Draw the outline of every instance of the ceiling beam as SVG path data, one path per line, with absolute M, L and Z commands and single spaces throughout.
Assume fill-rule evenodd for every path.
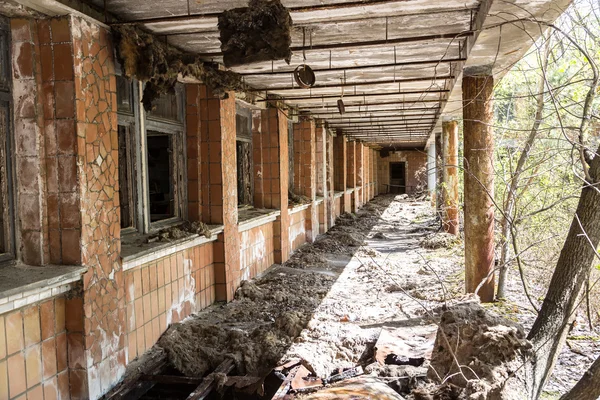
M 439 107 L 417 107 L 413 108 L 397 108 L 374 110 L 346 110 L 345 114 L 340 114 L 336 112 L 329 111 L 321 112 L 312 112 L 304 111 L 300 113 L 293 113 L 290 115 L 297 116 L 312 116 L 331 115 L 337 118 L 349 118 L 345 115 L 352 114 L 364 114 L 366 118 L 370 117 L 367 114 L 373 115 L 375 113 L 380 113 L 385 112 L 389 113 L 396 112 L 403 113 L 401 114 L 395 114 L 392 116 L 396 117 L 399 115 L 421 115 L 421 113 L 417 114 L 409 113 L 411 114 L 404 114 L 404 112 L 409 111 L 422 111 L 420 112 L 430 111 L 437 112 L 439 109 Z M 392 117 L 390 116 L 378 116 L 378 118 L 385 117 Z M 389 105 L 393 105 L 397 103 L 389 103 Z M 326 117 L 316 117 L 319 118 L 326 119 Z M 362 116 L 360 117 L 353 117 L 356 118 L 363 118 Z M 346 106 L 347 108 L 350 106 Z
M 412 78 L 396 79 L 373 81 L 369 81 L 351 82 L 331 84 L 316 85 L 308 89 L 320 89 L 344 87 L 348 87 L 367 86 L 371 85 L 375 86 L 379 85 L 388 84 L 431 81 L 455 79 L 455 75 L 445 75 L 443 76 L 433 76 Z M 269 91 L 278 91 L 301 90 L 305 89 L 298 86 L 294 87 L 292 82 L 292 87 L 287 86 L 283 87 L 254 87 L 248 91 L 252 92 Z M 412 93 L 419 93 L 423 91 L 415 91 Z
M 432 65 L 465 61 L 467 59 L 460 57 L 445 59 L 437 60 L 423 60 L 391 63 L 379 64 L 375 64 L 341 67 L 317 68 L 313 68 L 313 72 L 331 72 L 348 71 L 369 69 L 376 68 L 387 68 L 407 66 Z M 273 71 L 250 72 L 236 72 L 243 76 L 260 76 L 283 75 L 293 74 L 295 70 L 271 70 Z M 239 69 L 237 66 L 234 70 Z
M 397 108 L 393 109 L 383 110 L 365 110 L 364 107 L 374 106 L 378 106 L 406 104 L 427 103 L 435 103 L 446 102 L 446 99 L 415 99 L 413 100 L 398 101 L 384 102 L 386 101 L 378 102 L 365 103 L 351 104 L 345 104 L 346 109 L 352 107 L 361 107 L 363 108 L 362 112 L 392 111 L 401 110 Z M 315 110 L 331 108 L 332 109 L 336 109 L 338 108 L 336 104 L 332 105 L 323 105 L 316 103 L 316 105 L 299 106 L 295 107 L 301 110 L 310 110 L 315 109 Z M 388 95 L 393 95 L 398 93 L 391 93 Z M 412 108 L 412 110 L 418 109 L 419 108 Z M 284 101 L 286 101 L 289 99 L 285 98 Z M 340 96 L 332 98 L 340 98 Z M 405 110 L 411 110 L 411 108 L 409 108 Z M 320 99 L 319 97 L 314 99 Z M 346 96 L 345 98 L 350 97 Z
M 369 103 L 351 104 L 346 104 L 346 101 L 351 101 L 353 97 L 355 101 L 370 97 L 396 96 L 409 95 L 424 95 L 442 93 L 447 93 L 450 91 L 446 89 L 437 89 L 433 90 L 425 90 L 403 91 L 361 94 L 345 94 L 343 98 L 346 107 L 356 107 L 369 105 Z M 275 100 L 293 101 L 317 100 L 313 102 L 311 102 L 317 105 L 310 105 L 311 103 L 304 103 L 302 106 L 298 105 L 298 108 L 302 109 L 315 108 L 337 108 L 337 104 L 322 105 L 322 101 L 327 99 L 336 100 L 336 101 L 341 98 L 341 94 L 339 95 L 325 95 L 305 96 L 283 97 L 279 99 L 276 98 L 260 99 L 256 102 L 267 102 Z M 414 99 L 406 100 L 393 104 L 401 104 L 421 102 L 438 102 L 443 99 L 424 99 L 416 98 Z
M 374 40 L 357 42 L 337 43 L 331 43 L 291 47 L 292 52 L 333 50 L 338 49 L 347 49 L 359 47 L 374 47 L 389 46 L 398 44 L 445 39 L 455 40 L 461 38 L 466 38 L 473 35 L 473 31 L 465 31 L 460 32 L 409 37 L 405 37 L 393 39 Z M 208 52 L 206 53 L 197 53 L 197 56 L 204 58 L 211 58 L 224 56 L 222 52 Z
M 287 9 L 292 13 L 302 13 L 318 11 L 338 10 L 369 6 L 390 5 L 407 1 L 405 0 L 358 0 L 339 4 L 324 4 L 308 6 L 290 7 Z M 145 24 L 171 22 L 179 22 L 187 20 L 191 18 L 197 19 L 212 18 L 217 18 L 223 12 L 199 13 L 193 14 L 188 12 L 188 14 L 168 17 L 164 17 L 146 18 L 115 23 L 118 24 L 145 23 Z M 471 10 L 469 9 L 461 8 L 463 9 L 451 9 L 441 12 L 448 12 L 466 10 Z
M 331 123 L 337 123 L 341 124 L 350 123 L 362 123 L 371 122 L 375 123 L 382 122 L 396 121 L 416 119 L 432 119 L 436 118 L 435 114 L 422 114 L 406 114 L 404 118 L 403 115 L 387 115 L 371 117 L 370 116 L 360 117 L 345 117 L 342 115 L 333 116 L 328 118 L 321 118 L 326 119 Z M 407 117 L 417 117 L 415 118 L 405 118 Z
M 328 16 L 324 16 L 320 18 L 312 18 L 299 22 L 295 22 L 293 26 L 296 28 L 305 27 L 309 27 L 313 25 L 335 25 L 341 23 L 357 23 L 374 20 L 388 20 L 394 18 L 401 18 L 413 16 L 437 14 L 443 14 L 460 12 L 467 13 L 474 11 L 476 9 L 464 8 L 450 9 L 431 12 L 429 11 L 404 14 L 385 14 L 385 13 L 369 15 L 364 15 L 354 18 L 350 18 L 342 17 L 338 19 Z M 188 17 L 183 22 L 189 22 L 193 23 L 197 21 L 207 20 L 203 22 L 208 25 L 210 20 L 214 21 L 214 26 L 202 29 L 177 31 L 171 32 L 157 32 L 157 35 L 164 36 L 176 36 L 198 34 L 204 34 L 214 32 L 218 32 L 218 15 L 211 17 Z M 151 21 L 145 23 L 151 25 Z M 185 25 L 180 28 L 186 29 Z
M 432 114 L 424 116 L 416 115 L 409 115 L 409 117 L 415 117 L 413 118 L 401 118 L 401 116 L 394 116 L 394 118 L 378 120 L 368 119 L 370 118 L 365 118 L 355 121 L 333 120 L 329 120 L 330 125 L 335 125 L 358 124 L 366 124 L 387 123 L 394 122 L 415 121 L 432 120 L 436 117 Z

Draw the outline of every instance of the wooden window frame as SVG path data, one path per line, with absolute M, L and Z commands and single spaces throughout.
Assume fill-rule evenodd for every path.
M 236 164 L 238 193 L 238 207 L 249 206 L 254 207 L 254 193 L 255 189 L 254 180 L 254 168 L 253 151 L 252 130 L 253 116 L 252 109 L 236 103 Z M 247 176 L 240 176 L 240 163 L 241 161 L 237 155 L 238 151 L 238 143 L 247 143 L 248 147 L 248 154 L 250 166 L 249 171 Z M 240 197 L 239 188 L 241 183 L 247 179 L 249 180 L 250 188 L 250 198 L 248 203 L 240 203 Z M 250 130 L 247 135 L 240 135 L 238 120 L 238 116 L 243 116 L 248 118 L 248 127 Z
M 11 35 L 9 22 L 7 18 L 0 16 L 0 74 L 3 70 L 4 75 L 0 77 L 0 104 L 6 111 L 6 131 L 4 136 L 0 136 L 0 204 L 2 215 L 2 221 L 0 225 L 3 250 L 0 254 L 0 262 L 12 261 L 16 258 L 15 219 L 15 193 L 14 184 L 16 180 L 14 174 L 14 129 L 12 89 L 11 56 Z
M 147 115 L 141 102 L 143 94 L 143 84 L 136 80 L 132 80 L 131 100 L 132 108 L 131 112 L 123 111 L 118 111 L 118 126 L 127 126 L 131 137 L 128 142 L 132 148 L 127 156 L 133 182 L 129 182 L 134 198 L 131 204 L 133 208 L 133 226 L 121 229 L 122 235 L 147 234 L 178 224 L 187 219 L 187 165 L 185 135 L 185 117 L 184 110 L 185 88 L 183 84 L 177 84 L 176 88 L 178 120 L 174 120 Z M 147 136 L 157 132 L 161 134 L 172 135 L 174 152 L 173 157 L 173 182 L 175 182 L 175 198 L 174 217 L 152 222 L 150 216 L 150 200 L 149 185 Z

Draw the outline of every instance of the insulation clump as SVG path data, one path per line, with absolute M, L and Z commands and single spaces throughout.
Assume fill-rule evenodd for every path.
M 205 63 L 193 54 L 185 53 L 165 43 L 159 41 L 152 35 L 132 25 L 121 25 L 112 27 L 118 50 L 118 57 L 123 69 L 124 75 L 128 78 L 133 78 L 146 82 L 142 102 L 146 111 L 151 111 L 153 107 L 153 102 L 161 96 L 168 93 L 174 93 L 175 84 L 180 79 L 191 77 L 205 84 L 212 90 L 212 94 L 222 99 L 228 98 L 228 91 L 243 91 L 244 87 L 241 77 L 235 72 L 220 70 L 216 64 Z
M 226 67 L 229 67 L 263 61 L 279 60 L 284 59 L 289 65 L 291 58 L 291 33 L 292 21 L 289 11 L 281 4 L 280 0 L 250 0 L 248 7 L 231 9 L 220 14 L 218 20 L 218 26 L 220 33 L 221 49 L 223 53 L 223 61 Z

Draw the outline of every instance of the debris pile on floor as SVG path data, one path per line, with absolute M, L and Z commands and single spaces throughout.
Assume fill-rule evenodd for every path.
M 263 276 L 243 283 L 236 293 L 235 300 L 225 305 L 212 307 L 181 323 L 172 325 L 159 340 L 158 345 L 165 350 L 169 362 L 179 371 L 188 377 L 201 377 L 211 372 L 225 360 L 230 359 L 234 361 L 238 375 L 261 377 L 267 376 L 306 326 L 317 308 L 334 283 L 343 267 L 331 266 L 326 252 L 313 244 L 304 244 L 285 264 L 273 268 Z M 371 224 L 377 221 L 368 211 L 357 216 L 345 217 L 338 220 L 352 219 L 358 228 L 350 228 L 350 224 L 342 222 L 338 231 L 331 235 L 325 235 L 338 249 L 362 243 L 362 237 L 354 237 L 354 229 L 368 232 Z
M 428 236 L 421 241 L 420 245 L 424 248 L 433 250 L 443 248 L 450 248 L 460 243 L 460 238 L 454 235 L 448 233 L 442 232 L 438 232 Z
M 528 398 L 527 394 L 522 391 L 524 387 L 514 378 L 510 379 L 533 348 L 527 339 L 523 328 L 518 324 L 484 309 L 476 300 L 452 307 L 442 314 L 429 369 L 428 377 L 440 385 L 422 389 L 417 392 L 423 399 L 435 392 L 439 397 L 444 393 L 449 396 L 458 394 L 457 399 L 477 399 Z M 512 393 L 507 397 L 503 397 L 508 393 Z

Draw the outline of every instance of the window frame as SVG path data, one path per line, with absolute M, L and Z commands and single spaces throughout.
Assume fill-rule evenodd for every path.
M 131 112 L 120 110 L 118 114 L 118 125 L 128 127 L 131 138 L 128 142 L 131 146 L 131 153 L 128 157 L 129 166 L 133 166 L 132 177 L 134 195 L 133 226 L 121 229 L 122 236 L 140 234 L 144 235 L 156 232 L 162 229 L 179 224 L 187 219 L 187 172 L 185 110 L 184 106 L 185 94 L 185 85 L 177 83 L 175 93 L 178 98 L 177 112 L 179 121 L 149 115 L 145 111 L 141 102 L 143 91 L 144 83 L 131 78 Z M 150 132 L 156 132 L 173 135 L 175 154 L 173 155 L 174 167 L 175 196 L 174 217 L 152 222 L 150 212 L 150 199 L 148 165 L 148 153 L 147 138 Z M 117 65 L 116 74 L 122 75 Z
M 236 102 L 236 165 L 238 193 L 237 199 L 238 207 L 245 207 L 247 206 L 254 207 L 254 196 L 255 192 L 254 171 L 253 146 L 254 146 L 252 138 L 253 132 L 253 114 L 252 109 Z M 249 180 L 250 192 L 250 198 L 248 203 L 240 203 L 240 194 L 239 189 L 242 177 L 239 176 L 240 166 L 240 162 L 242 162 L 238 156 L 238 147 L 240 142 L 245 143 L 248 147 L 248 155 L 250 164 L 249 171 L 247 178 Z M 247 135 L 240 135 L 238 120 L 238 116 L 242 116 L 248 118 L 248 126 L 250 130 Z
M 11 33 L 8 19 L 0 15 L 0 50 L 5 57 L 5 59 L 0 58 L 5 76 L 0 76 L 2 81 L 0 85 L 0 103 L 4 103 L 6 110 L 6 132 L 3 143 L 1 143 L 4 154 L 4 159 L 0 159 L 0 190 L 6 195 L 0 197 L 1 212 L 3 213 L 3 221 L 0 227 L 3 231 L 3 244 L 4 250 L 0 255 L 0 262 L 6 262 L 15 260 L 17 252 L 16 247 L 15 196 L 16 191 L 14 185 L 16 181 L 14 166 L 15 161 L 14 158 L 15 141 L 14 134 L 14 115 L 12 73 Z

